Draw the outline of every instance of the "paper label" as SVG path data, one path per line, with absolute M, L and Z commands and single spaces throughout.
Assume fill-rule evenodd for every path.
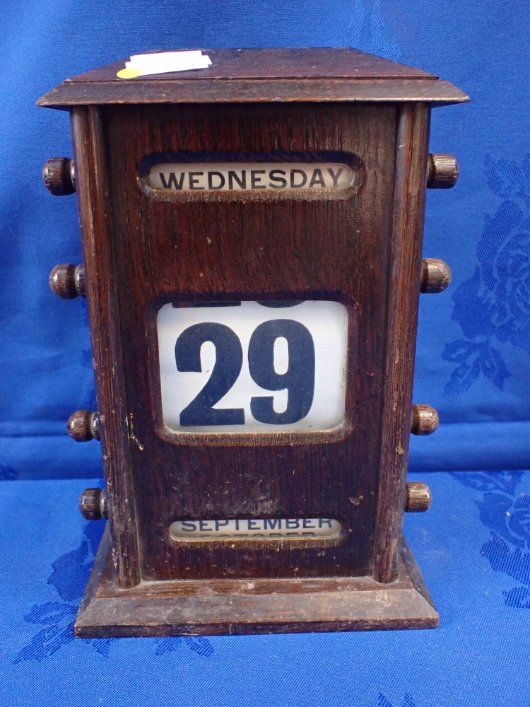
M 331 162 L 313 163 L 291 162 L 243 162 L 199 163 L 166 163 L 156 164 L 149 169 L 148 182 L 152 188 L 165 191 L 192 192 L 202 191 L 219 192 L 264 191 L 279 192 L 288 190 L 337 191 L 345 190 L 353 186 L 356 174 L 348 164 Z
M 130 60 L 126 62 L 125 67 L 116 73 L 118 78 L 127 79 L 143 76 L 208 68 L 212 63 L 210 59 L 207 55 L 203 55 L 200 50 L 194 50 L 192 51 L 183 51 L 165 52 L 131 55 Z
M 302 518 L 270 519 L 235 519 L 175 521 L 170 526 L 169 531 L 173 540 L 182 542 L 212 540 L 220 541 L 241 540 L 272 540 L 276 539 L 325 540 L 340 538 L 341 526 L 337 520 L 320 518 Z

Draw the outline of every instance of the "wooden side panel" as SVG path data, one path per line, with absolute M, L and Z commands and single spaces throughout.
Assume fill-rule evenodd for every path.
M 109 207 L 108 167 L 103 140 L 100 111 L 93 108 L 75 108 L 72 113 L 72 124 L 80 218 L 87 283 L 87 295 L 90 317 L 95 376 L 100 419 L 105 477 L 110 509 L 110 523 L 113 548 L 112 556 L 120 587 L 132 587 L 140 581 L 139 547 L 136 532 L 135 494 L 132 484 L 127 405 L 124 398 L 125 386 L 124 379 L 123 342 L 117 301 L 119 285 L 113 239 L 108 217 Z
M 320 105 L 111 107 L 103 111 L 108 199 L 111 246 L 105 244 L 92 262 L 107 258 L 98 273 L 88 267 L 86 275 L 97 279 L 103 303 L 109 294 L 101 291 L 108 285 L 115 296 L 107 324 L 112 336 L 120 337 L 121 348 L 112 361 L 122 362 L 123 386 L 101 380 L 100 389 L 113 385 L 121 389 L 108 394 L 107 409 L 126 392 L 112 433 L 129 458 L 141 543 L 142 579 L 364 575 L 372 571 L 385 363 L 385 333 L 389 281 L 397 114 L 397 106 L 333 106 Z M 256 435 L 245 440 L 227 435 L 169 440 L 160 423 L 155 314 L 162 303 L 174 300 L 260 299 L 278 298 L 339 300 L 349 308 L 349 332 L 347 417 L 344 428 L 335 432 L 284 436 Z M 341 201 L 291 200 L 255 202 L 173 203 L 151 200 L 137 185 L 138 166 L 147 153 L 184 150 L 201 152 L 350 151 L 358 155 L 366 166 L 364 185 L 355 197 Z M 250 543 L 178 545 L 169 540 L 168 525 L 177 518 L 336 517 L 347 530 L 342 543 L 323 547 Z M 102 378 L 116 373 L 106 365 Z
M 405 507 L 405 483 L 411 423 L 411 404 L 417 325 L 419 286 L 421 274 L 421 252 L 427 167 L 427 152 L 429 129 L 429 106 L 408 104 L 401 111 L 398 128 L 391 257 L 390 257 L 387 295 L 388 299 L 388 314 L 386 337 L 384 400 L 382 416 L 380 477 L 375 540 L 374 577 L 381 582 L 391 582 L 396 575 L 403 511 Z

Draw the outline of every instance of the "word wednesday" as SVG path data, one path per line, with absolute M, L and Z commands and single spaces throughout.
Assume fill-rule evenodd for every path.
M 174 521 L 170 527 L 170 533 L 174 540 L 184 540 L 214 538 L 220 540 L 236 537 L 308 537 L 328 538 L 338 536 L 340 532 L 340 524 L 335 519 L 313 518 L 291 518 L 289 519 L 235 519 Z
M 156 189 L 183 191 L 196 191 L 201 190 L 218 191 L 293 190 L 301 189 L 318 190 L 342 190 L 351 186 L 354 179 L 354 172 L 348 165 L 341 163 L 227 163 L 220 164 L 208 163 L 182 164 L 169 163 L 154 165 L 150 170 L 148 179 L 150 186 Z

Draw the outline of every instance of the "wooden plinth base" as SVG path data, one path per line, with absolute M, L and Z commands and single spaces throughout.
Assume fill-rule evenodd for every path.
M 86 592 L 75 623 L 75 633 L 79 638 L 107 637 L 234 634 L 424 628 L 437 626 L 438 616 L 415 563 L 404 542 L 398 579 L 390 584 L 379 584 L 370 577 L 342 578 L 223 579 L 144 582 L 132 589 L 122 590 L 115 585 L 109 554 L 109 541 L 107 531 L 103 538 Z

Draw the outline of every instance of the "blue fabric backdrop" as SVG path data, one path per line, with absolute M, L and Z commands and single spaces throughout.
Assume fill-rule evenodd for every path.
M 1 130 L 0 241 L 2 345 L 0 349 L 0 540 L 0 705 L 216 705 L 431 707 L 526 707 L 529 703 L 527 650 L 530 586 L 529 476 L 521 473 L 530 459 L 530 160 L 528 142 L 528 0 L 321 0 L 250 2 L 71 0 L 3 0 L 0 7 Z M 53 199 L 40 182 L 40 168 L 48 156 L 71 154 L 68 115 L 34 107 L 35 99 L 68 76 L 144 50 L 164 47 L 290 46 L 352 46 L 435 72 L 470 93 L 472 104 L 434 110 L 431 150 L 458 154 L 462 175 L 454 191 L 429 193 L 424 255 L 445 258 L 453 268 L 455 286 L 441 296 L 422 296 L 415 398 L 439 408 L 443 425 L 433 437 L 413 439 L 411 466 L 417 470 L 458 471 L 430 475 L 435 502 L 430 513 L 405 519 L 409 539 L 441 614 L 441 628 L 433 631 L 356 634 L 73 641 L 72 625 L 102 529 L 81 519 L 75 506 L 79 492 L 101 474 L 99 444 L 76 444 L 65 437 L 64 422 L 72 410 L 95 405 L 85 302 L 57 300 L 47 288 L 48 271 L 57 263 L 81 260 L 75 197 Z
M 406 532 L 441 616 L 441 626 L 435 630 L 301 635 L 80 640 L 73 637 L 72 625 L 101 535 L 101 522 L 86 523 L 79 514 L 74 501 L 89 480 L 24 480 L 0 483 L 2 569 L 0 576 L 0 700 L 1 707 L 128 707 L 424 707 L 528 707 L 530 696 L 528 676 L 528 617 L 530 605 L 530 475 L 519 472 L 460 472 L 431 474 L 429 481 L 436 501 L 429 513 L 407 515 Z
M 0 26 L 3 118 L 0 134 L 0 158 L 3 169 L 0 203 L 2 345 L 1 350 L 0 473 L 8 477 L 63 477 L 100 475 L 99 444 L 76 445 L 65 437 L 64 421 L 74 409 L 94 406 L 91 359 L 85 303 L 58 300 L 48 291 L 47 273 L 58 262 L 78 262 L 80 255 L 76 197 L 53 198 L 40 183 L 40 169 L 47 156 L 72 154 L 67 113 L 36 108 L 34 100 L 66 77 L 146 49 L 194 46 L 351 46 L 435 72 L 470 93 L 472 104 L 434 110 L 431 151 L 454 152 L 461 162 L 461 178 L 453 191 L 429 192 L 424 255 L 445 258 L 453 268 L 454 286 L 442 295 L 422 297 L 418 349 L 415 399 L 438 407 L 443 425 L 434 437 L 413 440 L 411 466 L 417 470 L 523 468 L 530 456 L 530 251 L 530 160 L 527 136 L 529 109 L 527 75 L 530 61 L 523 30 L 529 14 L 526 0 L 463 0 L 456 2 L 409 0 L 355 0 L 336 2 L 199 2 L 93 1 L 3 0 Z

